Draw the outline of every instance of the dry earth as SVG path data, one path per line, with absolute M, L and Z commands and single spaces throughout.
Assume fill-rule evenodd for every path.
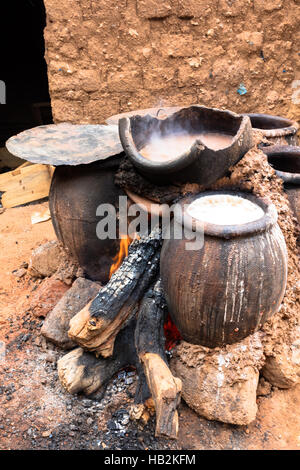
M 180 429 L 178 442 L 154 438 L 154 418 L 142 429 L 128 419 L 128 410 L 133 398 L 136 378 L 133 371 L 124 371 L 111 381 L 105 394 L 91 400 L 81 396 L 72 396 L 66 393 L 58 380 L 56 362 L 64 353 L 40 337 L 41 320 L 28 313 L 30 299 L 39 281 L 34 281 L 28 277 L 17 278 L 12 272 L 30 259 L 31 250 L 43 242 L 54 239 L 54 232 L 50 221 L 35 225 L 31 225 L 31 213 L 45 209 L 46 203 L 5 210 L 0 216 L 0 341 L 5 342 L 6 352 L 0 363 L 0 449 L 207 449 L 300 449 L 300 417 L 297 411 L 300 405 L 300 386 L 287 390 L 272 389 L 268 396 L 258 398 L 259 411 L 256 419 L 251 425 L 242 427 L 223 424 L 207 420 L 198 416 L 183 403 L 180 406 Z

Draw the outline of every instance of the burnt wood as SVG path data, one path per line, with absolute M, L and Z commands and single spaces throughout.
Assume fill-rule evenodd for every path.
M 178 417 L 177 408 L 179 404 L 182 384 L 180 379 L 173 377 L 168 365 L 165 353 L 165 340 L 163 327 L 167 311 L 163 292 L 160 279 L 155 284 L 146 294 L 143 299 L 139 313 L 135 333 L 135 341 L 137 353 L 140 360 L 143 365 L 149 389 L 150 389 L 155 405 L 156 413 L 156 436 L 163 436 L 171 438 L 177 438 L 178 428 Z
M 83 347 L 105 357 L 111 356 L 113 351 L 114 342 L 117 334 L 138 311 L 139 302 L 151 284 L 156 278 L 159 268 L 159 264 L 161 244 L 161 229 L 157 226 L 150 234 L 142 237 L 131 244 L 129 248 L 129 253 L 118 270 L 111 278 L 109 282 L 93 300 L 70 321 L 69 337 Z

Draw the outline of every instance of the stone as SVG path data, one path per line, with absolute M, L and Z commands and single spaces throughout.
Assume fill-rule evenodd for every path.
M 32 252 L 31 257 L 29 264 L 28 271 L 31 276 L 36 278 L 49 277 L 55 273 L 59 266 L 61 262 L 61 250 L 57 241 L 54 240 L 46 243 L 38 247 Z
M 66 350 L 73 348 L 76 345 L 68 336 L 69 325 L 70 319 L 86 306 L 86 304 L 98 294 L 100 287 L 98 283 L 82 278 L 78 278 L 59 301 L 54 308 L 48 315 L 41 330 L 43 336 L 57 345 Z
M 257 396 L 266 396 L 270 394 L 272 389 L 272 385 L 266 380 L 262 377 L 261 377 L 259 381 L 258 387 L 257 390 Z
M 280 348 L 275 352 L 273 356 L 267 356 L 265 364 L 262 370 L 263 376 L 274 386 L 284 389 L 290 388 L 300 382 L 300 328 L 299 326 L 294 329 L 293 339 L 291 344 L 282 344 Z
M 24 268 L 20 268 L 20 269 L 13 271 L 13 275 L 18 278 L 22 278 L 27 272 L 28 271 Z
M 61 281 L 52 277 L 44 280 L 35 292 L 30 305 L 30 309 L 33 314 L 38 317 L 46 317 L 47 315 L 54 307 L 66 292 L 70 288 Z
M 262 366 L 264 361 L 263 349 L 259 333 L 255 333 L 238 343 L 221 348 L 209 349 L 205 347 L 182 342 L 174 351 L 174 356 L 170 364 L 171 370 L 174 376 L 182 379 L 182 396 L 186 403 L 200 415 L 208 419 L 239 425 L 247 425 L 255 419 L 257 411 L 256 394 L 259 377 L 259 370 Z

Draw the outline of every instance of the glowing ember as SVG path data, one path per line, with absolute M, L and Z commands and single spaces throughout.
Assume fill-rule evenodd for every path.
M 169 351 L 175 347 L 181 339 L 181 336 L 177 328 L 173 322 L 169 314 L 168 314 L 167 318 L 164 324 L 164 332 L 166 340 L 165 347 L 166 350 Z
M 260 219 L 264 214 L 262 208 L 247 199 L 241 197 L 228 194 L 214 195 L 197 198 L 194 202 L 190 204 L 187 210 L 188 214 L 199 221 L 206 222 L 218 225 L 234 225 L 248 223 Z
M 115 273 L 120 266 L 124 259 L 128 254 L 128 248 L 131 242 L 131 238 L 128 236 L 122 236 L 120 240 L 120 246 L 119 251 L 117 254 L 113 259 L 113 263 L 110 268 L 109 279 Z

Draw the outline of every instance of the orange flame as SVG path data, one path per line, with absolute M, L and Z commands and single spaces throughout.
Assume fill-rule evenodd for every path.
M 128 254 L 128 248 L 131 242 L 131 238 L 127 235 L 127 236 L 122 237 L 121 235 L 119 252 L 117 254 L 113 259 L 113 263 L 110 268 L 109 279 L 115 273 L 120 266 L 123 261 L 123 260 Z

